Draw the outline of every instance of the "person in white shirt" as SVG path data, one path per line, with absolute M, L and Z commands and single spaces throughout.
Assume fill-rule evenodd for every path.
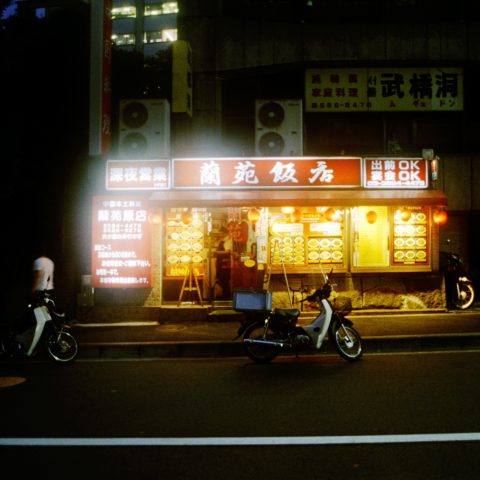
M 54 288 L 54 263 L 51 259 L 43 255 L 34 260 L 33 265 L 33 276 L 32 293 L 40 292 L 45 290 L 49 292 L 53 292 Z

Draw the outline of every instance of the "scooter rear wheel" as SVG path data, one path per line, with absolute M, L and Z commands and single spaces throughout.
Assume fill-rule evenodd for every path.
M 68 332 L 63 331 L 59 334 L 53 334 L 48 338 L 47 345 L 47 349 L 50 356 L 55 362 L 62 363 L 69 363 L 76 359 L 78 352 L 78 344 L 75 338 Z
M 279 346 L 265 344 L 245 343 L 244 341 L 244 350 L 249 358 L 257 363 L 267 363 L 273 360 L 279 354 Z M 276 340 L 276 336 L 270 328 L 265 329 L 264 322 L 260 323 L 256 323 L 249 326 L 245 332 L 243 339 L 262 340 Z
M 459 283 L 455 286 L 458 288 L 458 295 L 453 300 L 455 307 L 459 309 L 466 309 L 470 307 L 473 303 L 474 299 L 474 290 L 472 285 L 464 283 Z

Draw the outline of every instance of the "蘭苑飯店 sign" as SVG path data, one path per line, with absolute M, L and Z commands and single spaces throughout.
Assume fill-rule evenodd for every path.
M 239 189 L 246 188 L 250 189 L 275 188 L 317 188 L 360 187 L 362 183 L 362 159 L 358 157 L 241 157 L 237 158 L 191 158 L 173 159 L 173 187 L 180 189 Z

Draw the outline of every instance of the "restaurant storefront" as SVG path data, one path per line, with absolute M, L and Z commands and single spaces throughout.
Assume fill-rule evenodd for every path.
M 103 290 L 121 289 L 123 299 L 130 296 L 145 306 L 175 305 L 179 306 L 196 305 L 204 306 L 227 305 L 235 288 L 264 288 L 266 280 L 274 295 L 274 306 L 292 307 L 303 289 L 312 288 L 318 282 L 322 272 L 333 268 L 338 289 L 351 295 L 354 308 L 442 308 L 442 279 L 438 272 L 439 242 L 439 225 L 445 221 L 446 195 L 431 186 L 431 161 L 422 158 L 289 157 L 205 158 L 129 161 L 107 161 L 106 193 L 93 198 L 92 284 L 101 299 Z M 410 296 L 410 306 L 404 304 Z

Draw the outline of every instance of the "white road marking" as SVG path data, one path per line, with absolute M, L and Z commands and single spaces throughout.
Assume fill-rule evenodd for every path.
M 63 447 L 67 446 L 80 447 L 90 446 L 99 447 L 144 446 L 160 446 L 164 447 L 191 446 L 211 447 L 222 446 L 281 446 L 304 445 L 346 445 L 423 443 L 454 442 L 465 442 L 480 441 L 480 432 L 471 432 L 469 433 L 418 434 L 343 436 L 306 436 L 272 437 L 171 437 L 164 438 L 154 437 L 98 438 L 52 438 L 26 437 L 22 438 L 8 437 L 0 438 L 0 446 L 44 446 Z

